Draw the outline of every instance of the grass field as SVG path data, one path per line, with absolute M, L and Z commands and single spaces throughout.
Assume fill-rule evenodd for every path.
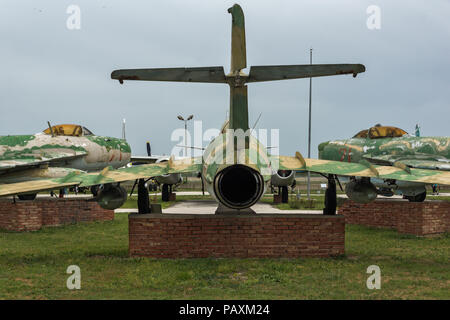
M 346 232 L 346 255 L 338 258 L 318 259 L 202 259 L 160 260 L 128 257 L 128 225 L 127 214 L 116 214 L 115 221 L 83 223 L 61 227 L 48 227 L 36 232 L 18 233 L 0 231 L 0 299 L 232 299 L 450 299 L 450 238 L 448 234 L 435 238 L 420 238 L 400 235 L 394 231 L 347 225 Z M 370 290 L 366 288 L 367 267 L 375 264 L 381 268 L 382 281 L 380 290 Z M 81 290 L 67 290 L 66 285 L 67 276 L 66 270 L 69 265 L 78 265 L 81 269 Z

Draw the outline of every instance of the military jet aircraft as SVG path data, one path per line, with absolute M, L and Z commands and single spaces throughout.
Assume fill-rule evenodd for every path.
M 422 137 L 412 136 L 400 128 L 378 124 L 373 127 L 359 132 L 350 139 L 342 140 L 333 140 L 319 144 L 319 158 L 322 159 L 356 163 L 365 162 L 369 165 L 374 164 L 397 167 L 411 173 L 411 168 L 416 168 L 434 170 L 450 171 L 450 137 Z M 395 193 L 402 195 L 411 202 L 423 202 L 426 197 L 425 183 L 412 182 L 393 179 L 365 178 L 350 177 L 343 180 L 350 182 L 346 184 L 346 193 L 349 198 L 357 202 L 366 203 L 374 200 L 378 195 L 391 196 Z
M 172 192 L 172 187 L 181 184 L 183 181 L 181 174 L 177 173 L 173 173 L 171 174 L 164 174 L 160 176 L 154 177 L 154 179 L 161 187 L 162 197 L 162 201 L 169 201 L 169 196 Z M 160 155 L 152 155 L 150 142 L 146 141 L 147 156 L 132 156 L 131 159 L 132 165 L 138 165 L 156 163 L 163 163 L 169 161 L 170 156 Z M 140 182 L 136 181 L 132 189 L 131 194 L 138 183 Z M 141 182 L 140 180 L 141 184 L 146 182 Z
M 142 69 L 115 70 L 110 76 L 122 83 L 127 80 L 199 82 L 228 84 L 230 89 L 230 102 L 229 123 L 223 127 L 221 134 L 211 141 L 202 156 L 198 157 L 176 160 L 172 156 L 167 162 L 141 165 L 114 170 L 106 166 L 101 172 L 73 174 L 60 178 L 21 182 L 7 185 L 0 185 L 0 196 L 26 193 L 69 186 L 87 186 L 103 184 L 106 190 L 112 190 L 105 195 L 105 201 L 111 209 L 122 204 L 122 195 L 115 191 L 122 181 L 141 179 L 175 173 L 201 172 L 202 180 L 210 193 L 219 203 L 219 207 L 231 210 L 243 210 L 251 207 L 263 196 L 268 181 L 277 170 L 308 171 L 326 174 L 328 178 L 328 188 L 326 192 L 324 214 L 335 214 L 336 206 L 336 176 L 369 177 L 427 183 L 450 184 L 450 172 L 438 170 L 416 169 L 409 169 L 402 166 L 379 166 L 364 162 L 360 163 L 348 163 L 319 159 L 306 159 L 298 152 L 293 156 L 270 156 L 264 147 L 253 135 L 249 134 L 247 88 L 246 83 L 347 74 L 355 75 L 365 71 L 365 66 L 358 64 L 264 66 L 252 66 L 248 75 L 241 71 L 247 67 L 245 38 L 244 15 L 240 6 L 236 4 L 227 11 L 232 14 L 231 69 L 226 76 L 223 67 Z M 138 187 L 138 204 L 140 213 L 149 212 L 148 203 L 148 192 L 142 185 Z
M 91 131 L 81 125 L 69 124 L 50 126 L 42 132 L 32 135 L 18 135 L 0 136 L 0 184 L 13 184 L 18 182 L 39 180 L 47 178 L 57 178 L 64 177 L 70 174 L 85 172 L 97 171 L 109 166 L 116 168 L 126 165 L 130 159 L 131 149 L 127 142 L 121 139 L 94 135 Z M 25 200 L 32 200 L 36 197 L 36 193 L 20 194 L 18 199 Z

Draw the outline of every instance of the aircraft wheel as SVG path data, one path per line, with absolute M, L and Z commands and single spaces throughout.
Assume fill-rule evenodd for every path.
M 18 198 L 21 200 L 26 200 L 30 201 L 35 199 L 37 195 L 38 194 L 21 194 L 23 195 L 18 195 Z
M 325 194 L 325 207 L 323 210 L 323 214 L 326 215 L 335 215 L 336 213 L 337 203 L 336 182 L 333 175 L 329 175 L 328 180 L 328 185 Z
M 162 187 L 162 201 L 167 202 L 169 201 L 169 185 L 167 184 L 163 184 Z
M 281 189 L 281 195 L 282 203 L 288 203 L 288 195 L 289 195 L 288 191 L 288 187 L 286 186 L 282 186 Z
M 427 193 L 425 192 L 422 193 L 415 196 L 407 196 L 406 198 L 411 202 L 423 202 L 426 198 Z
M 98 195 L 99 187 L 98 185 L 93 185 L 95 186 L 91 186 L 90 189 L 91 192 L 94 197 L 96 197 Z

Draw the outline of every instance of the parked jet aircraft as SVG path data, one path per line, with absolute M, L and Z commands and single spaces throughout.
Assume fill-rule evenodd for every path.
M 154 177 L 157 183 L 161 185 L 162 201 L 169 201 L 169 195 L 172 191 L 173 185 L 177 185 L 182 183 L 183 181 L 181 174 L 177 173 L 170 174 L 164 174 L 160 176 Z M 146 145 L 147 151 L 147 156 L 132 156 L 131 161 L 133 165 L 138 165 L 156 163 L 163 163 L 169 161 L 170 156 L 160 155 L 152 155 L 150 142 L 147 141 Z M 133 187 L 133 191 L 138 182 L 137 180 Z
M 50 126 L 42 132 L 32 135 L 20 135 L 0 136 L 0 184 L 7 184 L 51 178 L 58 178 L 79 172 L 97 171 L 109 166 L 117 169 L 129 163 L 131 150 L 129 145 L 124 140 L 110 137 L 97 136 L 83 126 L 70 124 Z M 36 193 L 18 195 L 21 200 L 31 200 L 36 197 Z
M 223 129 L 220 135 L 211 141 L 201 157 L 190 158 L 178 160 L 171 158 L 165 163 L 147 164 L 115 170 L 109 167 L 95 173 L 69 174 L 63 178 L 47 179 L 15 183 L 8 185 L 0 185 L 0 196 L 33 192 L 41 190 L 60 188 L 66 186 L 87 186 L 103 184 L 108 192 L 104 193 L 104 201 L 108 201 L 110 209 L 120 205 L 122 201 L 118 186 L 123 181 L 141 179 L 173 173 L 201 172 L 202 179 L 211 195 L 213 195 L 222 207 L 241 210 L 251 207 L 262 197 L 267 183 L 277 170 L 304 170 L 328 175 L 328 188 L 326 192 L 324 214 L 334 214 L 336 207 L 336 193 L 335 176 L 377 177 L 383 179 L 388 179 L 427 183 L 450 184 L 450 172 L 438 170 L 411 169 L 400 166 L 379 166 L 366 163 L 348 163 L 319 159 L 305 159 L 298 151 L 294 157 L 284 156 L 270 156 L 263 145 L 249 133 L 248 118 L 247 83 L 265 81 L 349 74 L 355 75 L 366 70 L 363 65 L 355 64 L 319 65 L 263 66 L 251 67 L 248 75 L 241 70 L 247 67 L 246 58 L 244 16 L 240 5 L 235 5 L 227 11 L 232 14 L 231 71 L 226 76 L 222 67 L 151 69 L 117 70 L 112 73 L 111 77 L 120 81 L 129 80 L 202 82 L 228 84 L 230 88 L 230 102 L 229 123 Z M 141 213 L 148 212 L 148 191 L 141 185 L 138 189 L 138 203 Z
M 319 144 L 319 158 L 322 159 L 357 163 L 364 162 L 381 165 L 398 167 L 410 172 L 410 168 L 450 171 L 450 137 L 423 137 L 411 136 L 405 131 L 395 127 L 377 125 L 368 129 L 360 131 L 353 138 L 344 140 L 333 140 Z M 385 196 L 391 196 L 395 193 L 400 194 L 410 201 L 415 202 L 423 202 L 426 197 L 426 189 L 424 183 L 401 181 L 393 179 L 361 178 L 350 177 L 350 180 L 345 189 L 349 198 L 355 201 L 364 203 L 372 201 L 376 198 L 378 194 Z

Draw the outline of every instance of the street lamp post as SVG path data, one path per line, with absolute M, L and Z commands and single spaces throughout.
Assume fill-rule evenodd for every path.
M 191 115 L 186 119 L 185 119 L 180 115 L 178 115 L 177 118 L 182 121 L 184 121 L 185 131 L 185 157 L 187 157 L 187 123 L 188 121 L 193 119 L 193 115 Z
M 311 158 L 311 121 L 312 101 L 312 78 L 310 78 L 309 97 L 309 116 L 308 137 L 308 158 Z M 308 170 L 307 175 L 307 195 L 308 201 L 311 200 L 310 193 L 310 173 Z M 313 49 L 311 47 L 310 52 L 310 63 L 312 66 L 312 53 Z

